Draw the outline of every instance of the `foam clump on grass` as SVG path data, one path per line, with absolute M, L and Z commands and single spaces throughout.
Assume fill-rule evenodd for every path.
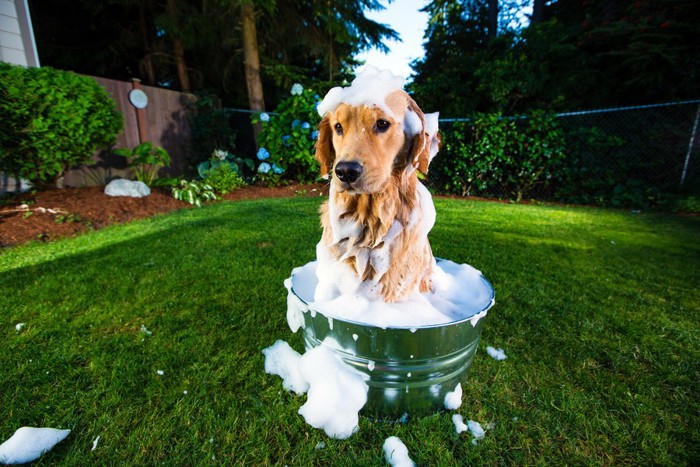
M 462 397 L 463 393 L 461 383 L 458 383 L 454 390 L 446 394 L 444 400 L 444 406 L 446 410 L 455 410 L 461 406 L 462 402 Z
M 384 441 L 383 450 L 387 461 L 391 466 L 398 467 L 412 467 L 416 465 L 409 456 L 407 447 L 405 445 L 397 436 L 391 436 Z
M 501 348 L 497 349 L 493 347 L 487 345 L 486 350 L 489 356 L 498 361 L 501 361 L 506 359 L 507 357 L 505 353 Z
M 485 434 L 485 430 L 482 428 L 481 424 L 472 420 L 468 420 L 467 425 L 469 430 L 472 434 L 474 438 L 472 440 L 472 444 L 476 445 L 480 439 L 484 438 Z
M 39 458 L 41 455 L 50 450 L 57 444 L 67 437 L 71 430 L 67 429 L 63 430 L 50 428 L 20 427 L 10 438 L 0 445 L 0 464 L 22 464 L 31 462 Z
M 476 445 L 481 438 L 485 437 L 485 429 L 477 421 L 469 420 L 465 425 L 462 415 L 454 414 L 452 418 L 453 423 L 455 426 L 456 433 L 459 434 L 468 431 L 473 435 L 472 444 Z
M 359 429 L 359 412 L 366 403 L 368 387 L 362 374 L 346 364 L 327 347 L 332 342 L 325 342 L 321 345 L 308 351 L 303 355 L 298 354 L 284 341 L 279 340 L 272 346 L 264 349 L 266 372 L 278 375 L 283 378 L 283 387 L 299 394 L 307 392 L 307 402 L 298 410 L 307 423 L 315 428 L 323 429 L 328 436 L 337 439 L 347 439 Z
M 463 432 L 468 431 L 468 425 L 464 423 L 463 418 L 463 416 L 458 414 L 453 414 L 452 417 L 453 424 L 455 425 L 455 429 L 457 434 L 461 434 Z
M 279 375 L 283 380 L 283 386 L 285 390 L 292 391 L 299 395 L 304 394 L 308 391 L 309 385 L 307 381 L 302 375 L 299 368 L 299 363 L 301 359 L 301 355 L 297 352 L 285 341 L 281 340 L 277 340 L 272 346 L 265 349 L 261 352 L 265 355 L 265 373 Z

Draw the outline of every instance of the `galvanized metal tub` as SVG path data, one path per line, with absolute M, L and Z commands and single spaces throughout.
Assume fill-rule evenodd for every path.
M 303 339 L 306 350 L 322 345 L 329 346 L 346 363 L 365 375 L 368 386 L 368 400 L 361 413 L 371 418 L 388 420 L 411 416 L 429 415 L 444 409 L 444 400 L 447 393 L 455 390 L 473 361 L 479 341 L 484 316 L 494 303 L 495 294 L 491 285 L 485 278 L 481 278 L 491 294 L 491 301 L 482 309 L 465 311 L 465 318 L 444 324 L 411 328 L 381 328 L 361 323 L 330 318 L 308 306 L 313 300 L 314 283 L 310 283 L 316 274 L 308 274 L 316 270 L 314 261 L 294 271 L 291 278 L 291 296 L 299 301 L 297 305 L 303 311 Z

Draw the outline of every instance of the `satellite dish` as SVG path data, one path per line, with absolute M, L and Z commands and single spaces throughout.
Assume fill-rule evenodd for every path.
M 143 109 L 147 107 L 148 103 L 148 97 L 142 90 L 138 89 L 132 89 L 128 95 L 129 100 L 132 105 L 138 109 Z

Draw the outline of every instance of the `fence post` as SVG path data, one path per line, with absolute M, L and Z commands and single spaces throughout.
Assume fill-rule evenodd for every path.
M 693 128 L 689 142 L 688 148 L 685 159 L 683 170 L 681 176 L 680 183 L 681 188 L 685 181 L 686 176 L 690 157 L 694 143 L 696 133 L 697 133 L 698 124 L 700 117 L 700 104 L 698 104 L 695 118 Z
M 137 107 L 132 105 L 135 110 L 136 116 L 139 139 L 139 144 L 150 140 L 149 135 L 147 121 L 146 112 L 144 107 Z M 132 78 L 132 89 L 141 89 L 141 81 L 136 78 Z

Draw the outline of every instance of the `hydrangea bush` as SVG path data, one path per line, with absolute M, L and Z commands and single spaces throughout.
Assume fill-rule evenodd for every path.
M 284 180 L 303 182 L 314 182 L 319 176 L 319 167 L 314 158 L 316 137 L 318 137 L 317 127 L 320 120 L 316 108 L 321 98 L 311 90 L 304 88 L 296 82 L 291 89 L 290 96 L 281 102 L 273 113 L 262 113 L 253 117 L 253 123 L 260 123 L 262 128 L 258 138 L 259 149 L 257 155 L 258 162 L 257 177 L 267 185 L 277 185 Z

